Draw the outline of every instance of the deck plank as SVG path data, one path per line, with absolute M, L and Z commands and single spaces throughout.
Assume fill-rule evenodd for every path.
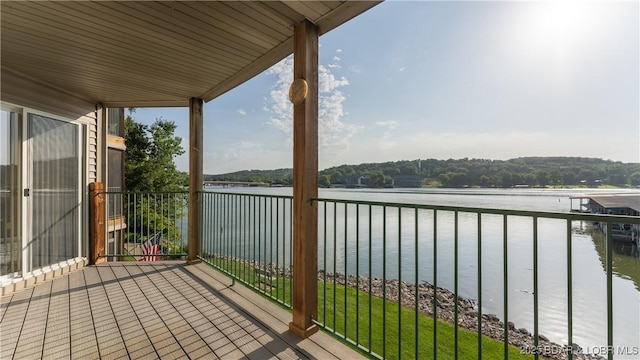
M 0 323 L 0 333 L 3 333 L 0 337 L 0 359 L 11 358 L 15 352 L 15 349 L 25 321 L 25 317 L 29 306 L 30 300 L 33 294 L 34 288 L 30 288 L 6 297 L 11 301 L 7 303 L 6 310 L 7 312 Z
M 88 267 L 0 298 L 2 309 L 0 316 L 0 358 L 69 358 L 73 359 L 118 358 L 147 359 L 170 358 L 278 359 L 335 358 L 334 353 L 343 354 L 342 345 L 330 337 L 318 339 L 316 334 L 309 339 L 301 340 L 288 332 L 287 324 L 290 314 L 240 285 L 231 288 L 223 282 L 229 280 L 205 265 L 187 266 L 177 262 L 159 263 L 110 263 Z M 363 358 L 357 353 L 353 352 L 337 358 Z
M 52 284 L 50 297 L 49 312 L 44 340 L 44 345 L 42 354 L 43 358 L 66 358 L 70 357 L 70 331 L 69 324 L 70 320 L 69 305 L 69 276 L 55 277 L 50 284 Z
M 41 358 L 43 348 L 46 326 L 48 317 L 51 289 L 52 282 L 47 282 L 35 287 L 31 298 L 30 299 L 22 330 L 15 350 L 15 358 L 22 359 Z
M 183 271 L 174 268 L 174 271 L 179 280 L 174 282 L 180 291 L 189 293 L 188 298 L 199 311 L 203 318 L 220 330 L 219 341 L 223 342 L 225 338 L 239 345 L 239 349 L 246 357 L 253 358 L 269 358 L 275 355 L 264 347 L 255 336 L 247 331 L 247 327 L 252 324 L 246 317 L 239 315 L 236 309 L 233 309 L 218 298 L 213 298 L 206 295 L 211 291 L 196 282 Z M 194 323 L 195 327 L 200 331 L 207 331 L 203 329 L 210 325 L 205 320 Z M 218 349 L 218 352 L 227 351 Z M 265 328 L 262 332 L 260 335 L 264 334 Z M 254 325 L 253 330 L 258 328 Z M 218 341 L 214 337 L 213 341 Z
M 90 271 L 84 272 L 74 272 L 68 275 L 69 287 L 69 310 L 70 314 L 69 318 L 70 322 L 69 326 L 70 330 L 70 357 L 74 359 L 99 358 L 98 345 L 92 312 L 89 300 L 89 293 L 85 281 L 85 277 Z
M 136 313 L 143 314 L 146 318 L 141 317 L 140 320 L 143 324 L 147 321 L 153 321 L 156 335 L 148 334 L 151 340 L 155 336 L 162 338 L 162 346 L 157 347 L 158 354 L 162 357 L 169 356 L 187 356 L 175 334 L 176 330 L 172 328 L 183 324 L 175 324 L 179 320 L 173 308 L 150 277 L 154 277 L 153 270 L 148 264 L 142 268 L 138 266 L 114 267 L 113 270 L 119 274 L 119 278 L 125 278 L 119 273 L 126 274 L 135 280 L 135 284 L 128 286 L 126 295 L 128 296 Z M 158 318 L 159 322 L 155 321 Z
M 124 340 L 124 344 L 130 357 L 134 358 L 144 354 L 153 354 L 153 356 L 160 356 L 149 335 L 145 326 L 145 322 L 154 323 L 155 314 L 147 306 L 147 300 L 140 291 L 137 285 L 137 279 L 131 276 L 124 267 L 99 267 L 102 280 L 107 283 L 104 288 L 109 290 L 109 298 L 119 330 Z
M 84 271 L 89 300 L 98 347 L 98 351 L 101 358 L 111 358 L 126 357 L 127 353 L 124 344 L 124 340 L 120 333 L 113 310 L 108 297 L 108 290 L 106 285 L 101 278 L 100 267 L 88 267 Z

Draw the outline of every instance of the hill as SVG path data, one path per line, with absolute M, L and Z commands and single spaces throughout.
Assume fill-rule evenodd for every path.
M 640 163 L 625 163 L 595 158 L 569 157 L 523 157 L 506 160 L 472 159 L 450 159 L 446 160 L 426 159 L 352 165 L 343 165 L 329 168 L 319 172 L 320 186 L 412 187 L 429 186 L 452 187 L 505 187 L 524 186 L 535 187 L 558 186 L 640 186 Z M 292 185 L 292 169 L 278 169 L 276 170 L 249 170 L 217 175 L 205 175 L 205 180 L 248 181 L 264 182 L 273 184 Z

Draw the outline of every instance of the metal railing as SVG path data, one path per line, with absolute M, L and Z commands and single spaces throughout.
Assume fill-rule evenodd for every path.
M 105 254 L 101 255 L 109 261 L 143 261 L 151 259 L 177 259 L 185 257 L 187 253 L 188 208 L 187 204 L 188 192 L 137 192 L 107 191 L 103 193 L 105 197 Z M 145 247 L 154 239 L 159 239 L 157 248 Z
M 613 359 L 614 340 L 613 315 L 613 230 L 620 222 L 640 227 L 640 218 L 620 216 L 509 210 L 331 199 L 315 199 L 318 205 L 318 302 L 317 325 L 377 358 L 456 358 L 474 351 L 473 358 L 511 357 L 529 354 L 534 358 L 564 352 L 570 360 L 580 351 L 574 348 L 574 239 L 584 224 L 603 224 L 606 230 L 606 258 L 603 265 L 606 273 L 606 332 L 607 358 Z M 292 306 L 292 210 L 292 197 L 215 192 L 201 192 L 202 216 L 201 240 L 199 258 L 237 280 L 288 307 Z M 539 294 L 549 288 L 540 278 L 540 268 L 548 265 L 546 248 L 552 242 L 561 258 L 552 260 L 563 270 L 552 277 L 562 278 L 564 299 L 563 344 L 558 347 L 541 336 L 541 311 L 550 311 L 540 304 L 547 299 Z M 531 301 L 529 312 L 533 318 L 529 344 L 512 347 L 513 321 L 514 286 L 525 282 Z M 531 265 L 530 273 L 523 276 L 512 269 L 521 262 Z M 488 340 L 484 335 L 488 326 L 497 326 L 498 340 Z M 521 259 L 514 249 L 526 254 Z M 495 310 L 485 311 L 493 302 Z
M 202 204 L 202 228 L 199 258 L 203 261 L 285 306 L 291 308 L 292 283 L 291 279 L 292 257 L 292 196 L 251 195 L 211 192 L 201 192 L 199 196 Z
M 598 223 L 606 229 L 606 276 L 607 358 L 614 359 L 613 307 L 612 228 L 620 223 L 640 225 L 640 218 L 636 217 L 491 209 L 329 199 L 317 199 L 319 211 L 319 308 L 317 324 L 377 358 L 436 358 L 440 355 L 457 359 L 461 354 L 461 339 L 464 331 L 465 352 L 469 355 L 469 330 L 475 333 L 476 352 L 473 356 L 481 359 L 487 344 L 480 335 L 489 321 L 497 322 L 494 315 L 483 314 L 488 276 L 493 290 L 499 282 L 496 302 L 501 303 L 498 323 L 501 327 L 502 357 L 506 359 L 514 355 L 514 349 L 510 347 L 510 303 L 513 286 L 510 248 L 524 246 L 512 240 L 523 230 L 530 239 L 531 285 L 533 325 L 532 342 L 515 354 L 531 354 L 537 360 L 539 356 L 563 353 L 571 360 L 580 350 L 574 349 L 573 274 L 573 257 L 572 240 L 577 224 Z M 566 278 L 566 346 L 540 341 L 540 250 L 541 232 L 546 240 L 558 241 L 564 249 Z M 468 301 L 470 290 L 466 291 L 467 300 L 461 296 L 461 264 L 466 268 L 465 283 L 475 288 L 475 298 Z M 471 327 L 467 317 L 462 321 L 463 312 L 468 315 L 470 306 L 476 325 Z M 493 243 L 493 255 L 500 259 L 487 260 L 488 243 Z M 547 230 L 560 225 L 560 231 L 550 235 Z M 498 279 L 486 274 L 491 265 Z M 432 338 L 431 344 L 424 346 L 424 337 Z M 452 328 L 441 322 L 441 318 L 453 324 Z M 463 236 L 468 249 L 461 246 Z

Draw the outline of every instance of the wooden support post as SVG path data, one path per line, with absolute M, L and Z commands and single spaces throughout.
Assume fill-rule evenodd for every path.
M 99 256 L 105 254 L 105 238 L 106 234 L 105 221 L 105 216 L 104 185 L 100 182 L 89 183 L 90 211 L 89 221 L 90 223 L 90 244 L 89 265 L 96 265 L 105 262 L 105 258 Z
M 199 250 L 199 244 L 201 236 L 201 199 L 199 192 L 203 190 L 203 100 L 198 98 L 190 98 L 189 113 L 189 185 L 188 228 L 188 249 L 187 264 L 193 264 L 199 262 L 197 258 Z
M 309 21 L 305 20 L 295 26 L 294 49 L 294 83 L 299 79 L 306 80 L 307 96 L 298 102 L 294 100 L 293 197 L 293 320 L 289 325 L 290 331 L 304 339 L 319 329 L 312 321 L 317 318 L 317 232 L 318 220 L 317 203 L 312 200 L 318 196 L 318 28 Z

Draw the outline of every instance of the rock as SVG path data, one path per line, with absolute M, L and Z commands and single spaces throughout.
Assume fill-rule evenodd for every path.
M 499 321 L 498 317 L 494 314 L 485 314 L 487 315 L 483 315 L 483 319 L 484 318 L 489 321 L 495 322 Z
M 425 282 L 415 285 L 409 282 L 395 279 L 383 280 L 379 278 L 370 278 L 363 276 L 346 275 L 338 273 L 330 273 L 319 270 L 318 275 L 318 280 L 333 284 L 344 284 L 352 288 L 359 288 L 361 292 L 368 293 L 378 298 L 383 298 L 383 291 L 387 300 L 397 302 L 399 295 L 403 306 L 415 309 L 417 299 L 417 306 L 421 314 L 433 316 L 434 287 L 430 284 Z M 437 291 L 437 312 L 438 318 L 451 324 L 454 322 L 454 308 L 458 306 L 458 325 L 476 333 L 478 326 L 478 306 L 477 301 L 455 296 L 452 292 L 438 286 Z M 548 360 L 567 360 L 567 351 L 571 351 L 575 360 L 605 359 L 601 356 L 582 353 L 580 346 L 575 343 L 563 346 L 552 342 L 545 336 L 541 334 L 537 336 L 540 340 L 539 346 L 548 350 L 543 359 Z M 522 349 L 532 349 L 534 345 L 534 337 L 527 329 L 523 328 L 516 329 L 514 322 L 508 322 L 508 329 L 509 343 Z M 504 340 L 504 325 L 496 314 L 483 314 L 481 324 L 482 334 L 500 341 Z M 243 262 L 254 268 L 267 269 L 280 276 L 291 277 L 291 268 L 279 267 L 274 264 L 265 264 L 233 258 L 228 259 Z

